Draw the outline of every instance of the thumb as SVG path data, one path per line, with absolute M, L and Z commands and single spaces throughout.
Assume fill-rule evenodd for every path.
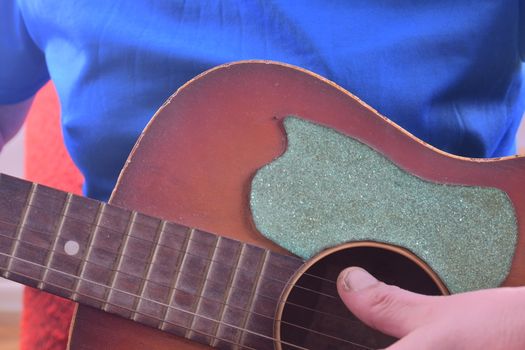
M 407 291 L 384 283 L 379 281 L 362 268 L 356 267 L 350 267 L 340 273 L 337 284 L 337 289 L 342 300 L 349 309 L 353 313 L 366 324 L 384 333 L 400 338 L 406 335 L 417 328 L 431 321 L 431 316 L 438 312 L 435 301 L 436 297 L 425 296 Z

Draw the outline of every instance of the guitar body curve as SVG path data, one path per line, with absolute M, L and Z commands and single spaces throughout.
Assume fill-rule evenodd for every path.
M 217 233 L 282 253 L 286 251 L 260 234 L 255 227 L 251 215 L 249 202 L 251 181 L 256 171 L 282 154 L 286 149 L 286 137 L 282 124 L 282 118 L 293 115 L 331 128 L 364 142 L 404 169 L 423 179 L 446 183 L 496 187 L 506 192 L 514 204 L 518 222 L 518 247 L 524 246 L 520 213 L 525 213 L 525 192 L 516 190 L 525 179 L 525 171 L 515 172 L 524 168 L 525 162 L 523 158 L 487 161 L 469 160 L 440 152 L 418 140 L 336 85 L 313 74 L 297 68 L 280 64 L 254 61 L 225 65 L 207 72 L 186 84 L 157 112 L 137 143 L 124 168 L 109 203 L 204 230 Z M 79 305 L 72 327 L 70 341 L 70 349 L 205 349 L 209 348 L 149 327 Z M 525 281 L 525 271 L 518 266 L 525 266 L 525 250 L 517 249 L 505 285 L 520 285 Z

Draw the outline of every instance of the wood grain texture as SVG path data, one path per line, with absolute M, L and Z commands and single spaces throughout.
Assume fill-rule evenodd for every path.
M 252 223 L 248 203 L 251 179 L 256 170 L 282 154 L 287 143 L 280 121 L 290 114 L 327 126 L 367 144 L 387 157 L 402 168 L 424 179 L 441 183 L 497 187 L 506 192 L 515 206 L 518 222 L 519 238 L 510 273 L 504 285 L 522 285 L 525 281 L 525 259 L 523 214 L 525 207 L 525 192 L 519 189 L 525 179 L 525 159 L 511 157 L 503 159 L 481 160 L 456 157 L 437 150 L 418 140 L 336 85 L 313 74 L 289 66 L 265 62 L 245 62 L 220 67 L 198 77 L 179 90 L 176 95 L 161 108 L 147 128 L 127 162 L 111 200 L 115 204 L 165 218 L 207 231 L 211 231 L 281 252 L 282 249 L 259 234 Z M 152 348 L 203 349 L 203 347 L 133 323 L 82 307 L 78 310 L 70 344 L 73 349 L 93 349 L 112 348 L 133 349 Z
M 272 252 L 255 246 L 162 220 L 132 211 L 72 195 L 5 175 L 0 175 L 0 221 L 11 229 L 0 231 L 0 271 L 3 276 L 19 282 L 125 318 L 130 319 L 197 342 L 226 349 L 234 349 L 239 346 L 260 349 L 273 349 L 273 318 L 286 283 L 302 264 L 302 260 Z M 74 241 L 79 248 L 74 252 L 67 252 L 66 245 Z M 177 264 L 173 265 L 158 255 L 177 258 Z M 77 232 L 78 224 L 86 228 Z M 166 270 L 171 265 L 175 268 Z

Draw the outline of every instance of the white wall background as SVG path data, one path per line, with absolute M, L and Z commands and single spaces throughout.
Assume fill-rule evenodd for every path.
M 18 177 L 24 177 L 24 171 L 23 161 L 24 151 L 24 132 L 22 129 L 4 148 L 0 154 L 0 172 Z M 22 286 L 13 282 L 0 278 L 0 314 L 18 312 L 21 310 L 22 298 Z

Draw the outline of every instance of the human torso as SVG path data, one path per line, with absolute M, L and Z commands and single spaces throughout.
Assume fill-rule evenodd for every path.
M 45 52 L 48 69 L 61 99 L 64 136 L 70 153 L 86 177 L 86 195 L 106 200 L 128 154 L 141 131 L 163 101 L 187 80 L 216 65 L 236 60 L 255 59 L 277 60 L 307 68 L 336 82 L 423 140 L 452 153 L 481 157 L 499 156 L 514 152 L 513 136 L 523 109 L 523 91 L 521 87 L 518 1 L 404 1 L 393 4 L 389 1 L 169 1 L 165 0 L 109 1 L 82 0 L 65 2 L 20 0 L 24 20 L 37 45 Z

